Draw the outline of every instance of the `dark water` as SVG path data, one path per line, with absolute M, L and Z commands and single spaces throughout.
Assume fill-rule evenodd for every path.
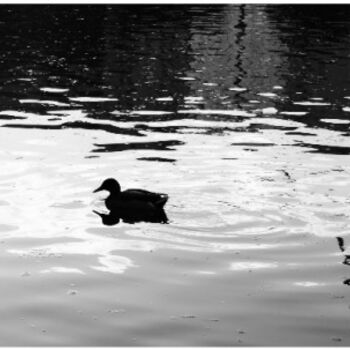
M 218 6 L 140 5 L 76 6 L 0 5 L 0 162 L 0 206 L 1 312 L 0 345 L 58 345 L 233 346 L 349 346 L 350 294 L 349 243 L 350 103 L 350 5 L 222 5 Z M 123 187 L 139 187 L 170 194 L 166 212 L 168 223 L 156 222 L 127 223 L 119 220 L 118 224 L 105 226 L 93 210 L 106 213 L 101 195 L 91 193 L 103 180 L 111 176 L 117 178 Z

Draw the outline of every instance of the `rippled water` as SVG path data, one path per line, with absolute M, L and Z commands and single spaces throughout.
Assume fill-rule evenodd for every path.
M 350 296 L 349 213 L 350 37 L 350 6 L 268 6 L 258 5 L 186 6 L 2 6 L 0 10 L 0 32 L 3 39 L 0 48 L 0 155 L 1 163 L 0 184 L 1 316 L 0 345 L 164 345 L 197 345 L 324 346 L 349 345 Z M 93 190 L 107 177 L 116 177 L 124 188 L 144 188 L 169 195 L 166 211 L 169 224 L 146 222 L 105 226 L 93 210 L 104 212 L 105 193 L 93 194 Z

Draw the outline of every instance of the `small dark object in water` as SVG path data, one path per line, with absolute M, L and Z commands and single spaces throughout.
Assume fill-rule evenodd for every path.
M 112 178 L 109 178 L 104 181 L 100 187 L 93 191 L 94 193 L 105 190 L 111 193 L 105 200 L 105 204 L 107 208 L 111 211 L 125 212 L 132 212 L 145 213 L 154 211 L 154 209 L 159 209 L 163 208 L 168 199 L 168 194 L 155 193 L 144 190 L 138 189 L 129 189 L 122 192 L 118 181 Z

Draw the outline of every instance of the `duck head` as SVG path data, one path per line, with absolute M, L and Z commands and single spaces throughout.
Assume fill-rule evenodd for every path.
M 93 191 L 93 193 L 105 190 L 111 193 L 112 194 L 119 194 L 121 190 L 120 186 L 117 180 L 113 179 L 114 178 L 110 178 L 105 180 L 104 180 L 100 187 L 99 187 Z

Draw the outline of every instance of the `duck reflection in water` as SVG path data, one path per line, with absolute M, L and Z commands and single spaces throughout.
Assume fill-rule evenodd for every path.
M 112 226 L 118 224 L 121 220 L 126 223 L 133 224 L 139 222 L 163 223 L 168 223 L 168 219 L 166 214 L 163 209 L 157 209 L 152 212 L 143 213 L 143 212 L 124 211 L 122 212 L 112 211 L 107 214 L 103 213 L 93 210 L 94 213 L 100 216 L 104 225 L 108 226 Z
M 98 187 L 93 193 L 105 190 L 111 194 L 105 199 L 105 204 L 110 213 L 106 214 L 95 211 L 94 212 L 102 218 L 102 222 L 106 225 L 113 225 L 118 224 L 120 220 L 127 223 L 134 223 L 143 221 L 157 223 L 167 223 L 168 219 L 163 208 L 168 199 L 168 195 L 161 193 L 155 193 L 139 189 L 131 189 L 122 191 L 118 182 L 114 179 L 110 178 L 105 180 L 100 187 Z

